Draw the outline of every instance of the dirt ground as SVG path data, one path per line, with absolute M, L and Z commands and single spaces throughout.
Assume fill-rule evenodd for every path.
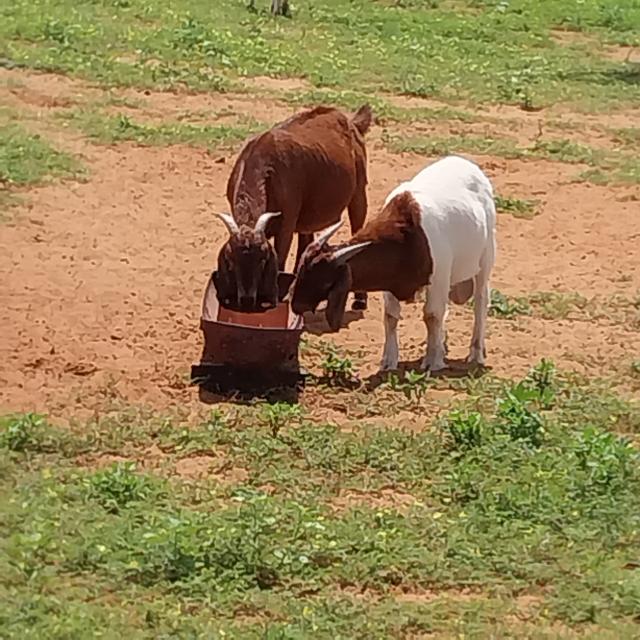
M 92 413 L 113 400 L 162 408 L 172 404 L 200 407 L 197 389 L 188 385 L 189 367 L 199 359 L 202 344 L 198 321 L 203 291 L 226 229 L 213 215 L 228 208 L 223 191 L 235 156 L 186 147 L 97 146 L 86 141 L 78 134 L 56 127 L 50 138 L 63 148 L 80 154 L 89 170 L 87 181 L 55 182 L 26 192 L 25 204 L 11 211 L 11 221 L 0 224 L 0 354 L 0 411 L 39 410 L 59 417 Z M 540 200 L 540 214 L 531 220 L 499 215 L 498 260 L 491 285 L 512 296 L 541 291 L 577 292 L 585 296 L 617 294 L 633 297 L 640 291 L 640 189 L 636 186 L 598 186 L 573 180 L 579 167 L 544 161 L 527 161 L 475 156 L 501 194 Z M 602 321 L 521 318 L 513 321 L 489 320 L 488 363 L 498 375 L 520 375 L 541 357 L 551 358 L 563 367 L 604 375 L 640 353 L 640 335 L 635 329 Z M 3 72 L 0 102 L 30 114 L 34 130 L 49 126 L 47 118 L 61 109 L 98 97 L 101 91 L 55 76 L 15 73 Z M 257 115 L 255 100 L 245 96 L 181 96 L 124 91 L 120 94 L 145 101 L 139 116 L 170 118 L 182 110 L 224 110 L 277 120 L 296 109 L 265 97 Z M 428 159 L 417 155 L 388 153 L 381 142 L 381 127 L 376 126 L 369 139 L 370 213 L 377 211 L 389 190 L 424 166 Z M 382 348 L 381 295 L 374 294 L 367 312 L 339 333 L 325 336 L 336 344 L 361 353 L 356 361 L 363 376 L 375 372 Z M 415 360 L 422 352 L 425 331 L 418 306 L 407 305 L 400 330 L 402 360 Z M 454 359 L 465 355 L 471 328 L 471 314 L 465 309 L 453 308 L 449 320 L 449 343 Z M 524 128 L 545 115 L 520 113 Z M 597 123 L 608 124 L 604 114 Z

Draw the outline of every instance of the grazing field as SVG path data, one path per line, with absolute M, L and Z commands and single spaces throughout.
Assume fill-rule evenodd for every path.
M 267 2 L 178 0 L 17 0 L 0 7 L 0 638 L 298 638 L 637 638 L 640 634 L 640 175 L 640 4 L 636 1 L 322 0 L 292 4 L 292 19 L 269 17 Z M 349 313 L 342 332 L 329 334 L 323 314 L 307 317 L 300 359 L 313 375 L 300 396 L 257 399 L 201 396 L 189 383 L 189 367 L 201 357 L 199 318 L 203 290 L 227 231 L 213 214 L 227 210 L 225 183 L 242 140 L 307 106 L 326 102 L 352 111 L 365 101 L 373 106 L 377 122 L 368 136 L 370 215 L 393 187 L 442 154 L 456 152 L 477 160 L 498 192 L 498 261 L 493 275 L 487 371 L 468 371 L 462 363 L 471 331 L 472 308 L 453 307 L 448 322 L 451 370 L 432 378 L 416 370 L 425 346 L 420 305 L 406 305 L 400 326 L 401 370 L 384 377 L 376 374 L 383 343 L 381 295 L 373 294 L 365 314 Z

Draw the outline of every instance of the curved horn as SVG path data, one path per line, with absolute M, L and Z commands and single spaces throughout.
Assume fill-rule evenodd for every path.
M 260 215 L 255 225 L 255 231 L 265 233 L 266 226 L 270 219 L 281 215 L 281 212 L 277 212 L 273 213 L 268 212 Z
M 371 241 L 367 241 L 353 245 L 349 245 L 340 249 L 336 250 L 333 256 L 336 263 L 341 265 L 346 263 L 346 262 L 372 243 Z
M 320 247 L 326 244 L 331 237 L 336 233 L 343 224 L 343 220 L 340 221 L 322 231 L 319 236 L 315 241 L 316 246 Z
M 239 233 L 239 229 L 237 224 L 235 220 L 232 215 L 225 213 L 216 213 L 217 217 L 224 223 L 228 230 L 230 234 L 235 234 Z

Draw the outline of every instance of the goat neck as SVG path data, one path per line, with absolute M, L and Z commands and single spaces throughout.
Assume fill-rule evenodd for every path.
M 390 291 L 400 300 L 411 300 L 417 291 L 428 284 L 433 270 L 433 262 L 428 241 L 420 224 L 420 208 L 410 194 L 403 194 L 390 202 L 377 217 L 372 220 L 350 240 L 348 244 L 357 244 L 365 242 L 371 243 L 347 262 L 351 271 L 352 291 Z

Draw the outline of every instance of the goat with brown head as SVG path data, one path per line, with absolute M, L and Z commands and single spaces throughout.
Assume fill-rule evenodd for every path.
M 230 237 L 219 257 L 218 273 L 214 278 L 220 304 L 248 312 L 262 311 L 264 307 L 274 305 L 284 292 L 277 292 L 277 271 L 283 272 L 294 236 L 298 234 L 296 267 L 303 252 L 313 240 L 313 235 L 339 219 L 342 212 L 347 208 L 352 234 L 362 228 L 367 212 L 367 158 L 364 137 L 371 125 L 373 117 L 369 105 L 363 105 L 350 117 L 335 108 L 320 105 L 303 111 L 248 140 L 239 154 L 227 182 L 227 198 L 233 215 L 221 216 L 230 231 Z M 354 308 L 366 309 L 366 291 L 355 291 Z M 269 211 L 281 212 L 280 218 L 270 221 Z M 268 243 L 273 237 L 273 250 Z
M 276 254 L 266 235 L 266 226 L 270 219 L 281 214 L 277 213 L 263 213 L 258 219 L 254 228 L 244 224 L 239 225 L 231 214 L 219 213 L 219 217 L 227 226 L 230 236 L 221 248 L 218 258 L 218 268 L 213 277 L 219 299 L 225 307 L 243 312 L 260 311 L 275 307 L 278 301 L 278 288 L 277 284 L 278 270 Z
M 381 365 L 382 370 L 396 369 L 399 356 L 397 328 L 401 313 L 400 302 L 414 300 L 419 291 L 423 291 L 423 315 L 427 331 L 427 347 L 422 367 L 434 371 L 445 369 L 447 302 L 462 304 L 474 297 L 474 322 L 468 362 L 483 365 L 486 357 L 485 338 L 487 312 L 489 304 L 489 280 L 496 253 L 495 223 L 496 217 L 492 183 L 476 164 L 459 156 L 448 156 L 426 167 L 409 181 L 401 184 L 389 194 L 381 211 L 354 234 L 347 244 L 332 248 L 325 244 L 338 227 L 330 228 L 303 256 L 293 291 L 292 308 L 298 313 L 315 309 L 321 300 L 327 299 L 327 319 L 333 331 L 339 329 L 347 291 L 383 291 L 385 343 Z
M 328 245 L 328 240 L 335 234 L 342 224 L 341 220 L 323 232 L 317 240 L 308 246 L 301 259 L 292 294 L 292 310 L 297 314 L 316 310 L 320 302 L 327 301 L 325 313 L 327 321 L 332 331 L 339 331 L 346 307 L 347 295 L 352 288 L 352 277 L 348 261 L 371 243 L 365 242 L 333 248 Z

